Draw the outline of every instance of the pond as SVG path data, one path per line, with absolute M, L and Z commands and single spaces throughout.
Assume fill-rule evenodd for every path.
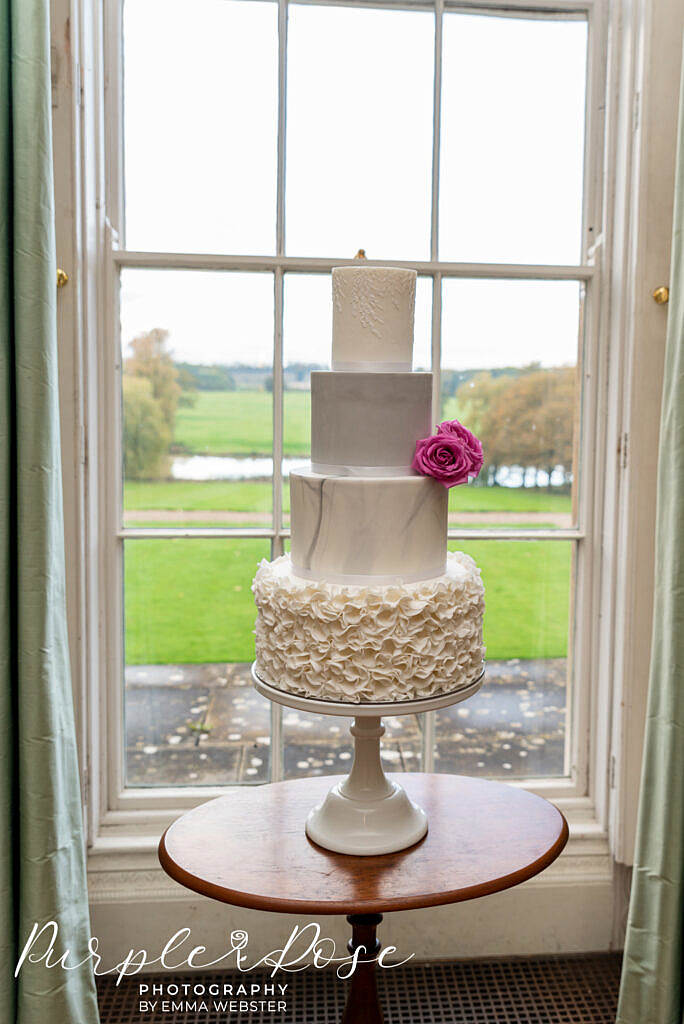
M 192 455 L 192 456 L 174 456 L 171 467 L 172 479 L 190 481 L 228 480 L 232 481 L 270 479 L 273 471 L 273 458 L 263 456 L 243 457 Z M 546 487 L 549 481 L 549 475 L 544 470 L 537 470 L 533 467 L 523 468 L 514 465 L 513 467 L 499 467 L 496 477 L 497 485 L 504 487 L 519 488 Z M 301 458 L 283 458 L 283 476 L 287 479 L 291 470 L 307 466 L 309 459 Z M 551 472 L 551 486 L 562 486 L 565 481 L 562 469 L 558 468 Z
M 191 481 L 228 480 L 246 480 L 269 479 L 273 471 L 273 460 L 269 457 L 239 457 L 193 455 L 173 458 L 171 469 L 173 479 Z M 302 458 L 283 459 L 283 476 L 288 477 L 291 469 L 301 468 L 308 465 L 308 459 Z

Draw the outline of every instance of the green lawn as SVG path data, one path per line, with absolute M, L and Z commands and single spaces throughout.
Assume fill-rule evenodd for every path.
M 126 658 L 128 664 L 246 661 L 253 659 L 253 625 L 255 612 L 250 586 L 258 561 L 269 554 L 268 544 L 259 540 L 171 540 L 126 541 L 125 550 L 126 617 Z M 563 657 L 567 649 L 568 600 L 571 565 L 571 542 L 481 541 L 451 543 L 473 555 L 481 569 L 486 588 L 487 612 L 485 622 L 487 654 L 490 659 Z
M 271 484 L 264 482 L 240 481 L 208 481 L 202 482 L 180 481 L 130 481 L 125 484 L 125 507 L 127 511 L 146 509 L 190 511 L 194 510 L 267 511 L 271 508 Z M 479 487 L 470 485 L 451 489 L 450 498 L 450 512 L 495 512 L 499 511 L 569 513 L 571 508 L 569 495 L 528 488 Z M 286 485 L 283 496 L 285 505 L 289 508 L 289 489 Z
M 572 542 L 538 541 L 459 541 L 449 542 L 449 550 L 461 550 L 471 555 L 481 570 L 485 588 L 486 611 L 484 628 L 487 657 L 491 659 L 564 657 L 567 653 Z
M 245 481 L 216 481 L 196 482 L 180 481 L 127 481 L 124 490 L 124 503 L 126 511 L 149 510 L 215 511 L 222 510 L 243 512 L 258 511 L 269 512 L 272 506 L 272 488 L 270 483 Z M 284 496 L 289 502 L 289 488 L 285 488 Z
M 235 455 L 271 454 L 272 395 L 265 391 L 240 391 L 198 391 L 193 407 L 182 407 L 177 411 L 175 438 L 176 443 L 189 451 L 200 454 Z M 294 456 L 308 453 L 310 432 L 310 393 L 306 391 L 285 391 L 284 396 L 284 454 Z M 450 398 L 444 402 L 443 418 L 458 417 L 457 400 Z
M 196 454 L 245 456 L 254 455 L 270 455 L 272 450 L 272 395 L 264 391 L 198 391 L 194 406 L 178 408 L 174 442 L 184 450 Z M 284 394 L 283 420 L 284 428 L 283 454 L 290 456 L 306 455 L 309 450 L 310 392 L 289 391 Z
M 269 543 L 261 540 L 241 539 L 237 541 L 171 539 L 126 541 L 124 555 L 125 582 L 126 658 L 128 664 L 197 663 L 227 661 L 250 661 L 253 657 L 253 630 L 255 611 L 250 585 L 259 560 L 269 556 Z

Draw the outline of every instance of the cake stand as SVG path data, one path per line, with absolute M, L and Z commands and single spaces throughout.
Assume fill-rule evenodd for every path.
M 324 799 L 309 812 L 305 827 L 307 836 L 319 846 L 338 853 L 367 856 L 392 853 L 412 846 L 424 837 L 429 828 L 426 813 L 412 801 L 402 786 L 385 775 L 380 758 L 380 740 L 385 731 L 381 721 L 383 715 L 400 716 L 438 710 L 465 701 L 481 688 L 484 677 L 484 665 L 475 679 L 445 694 L 399 702 L 356 703 L 308 698 L 281 690 L 258 676 L 255 663 L 252 667 L 252 677 L 257 691 L 272 701 L 301 711 L 354 718 L 350 731 L 354 739 L 354 755 L 350 774 L 332 787 Z

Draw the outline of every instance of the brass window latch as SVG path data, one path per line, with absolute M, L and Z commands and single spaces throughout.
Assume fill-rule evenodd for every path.
M 69 276 L 67 272 L 62 268 L 58 268 L 56 278 L 57 288 L 62 288 L 67 284 L 69 280 Z
M 658 286 L 652 293 L 653 298 L 658 305 L 663 305 L 668 303 L 669 299 L 669 288 L 666 286 Z

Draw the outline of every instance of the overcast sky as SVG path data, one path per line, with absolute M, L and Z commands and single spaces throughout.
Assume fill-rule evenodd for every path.
M 124 10 L 125 70 L 126 244 L 129 249 L 256 254 L 274 253 L 277 102 L 277 5 L 260 0 L 126 0 Z M 350 258 L 362 246 L 373 259 L 429 259 L 434 18 L 425 11 L 384 11 L 291 4 L 289 16 L 286 223 L 286 250 L 290 255 Z M 448 14 L 444 18 L 440 227 L 440 259 L 474 262 L 578 262 L 580 253 L 586 23 Z M 167 327 L 175 357 L 193 362 L 272 362 L 273 282 L 269 274 L 125 270 L 122 275 L 122 342 L 151 327 Z M 444 283 L 443 366 L 455 368 L 574 363 L 577 349 L 579 287 L 575 282 L 450 281 Z M 330 281 L 327 276 L 287 275 L 285 289 L 284 362 L 330 360 Z M 416 366 L 428 365 L 432 283 L 420 280 L 416 313 Z

